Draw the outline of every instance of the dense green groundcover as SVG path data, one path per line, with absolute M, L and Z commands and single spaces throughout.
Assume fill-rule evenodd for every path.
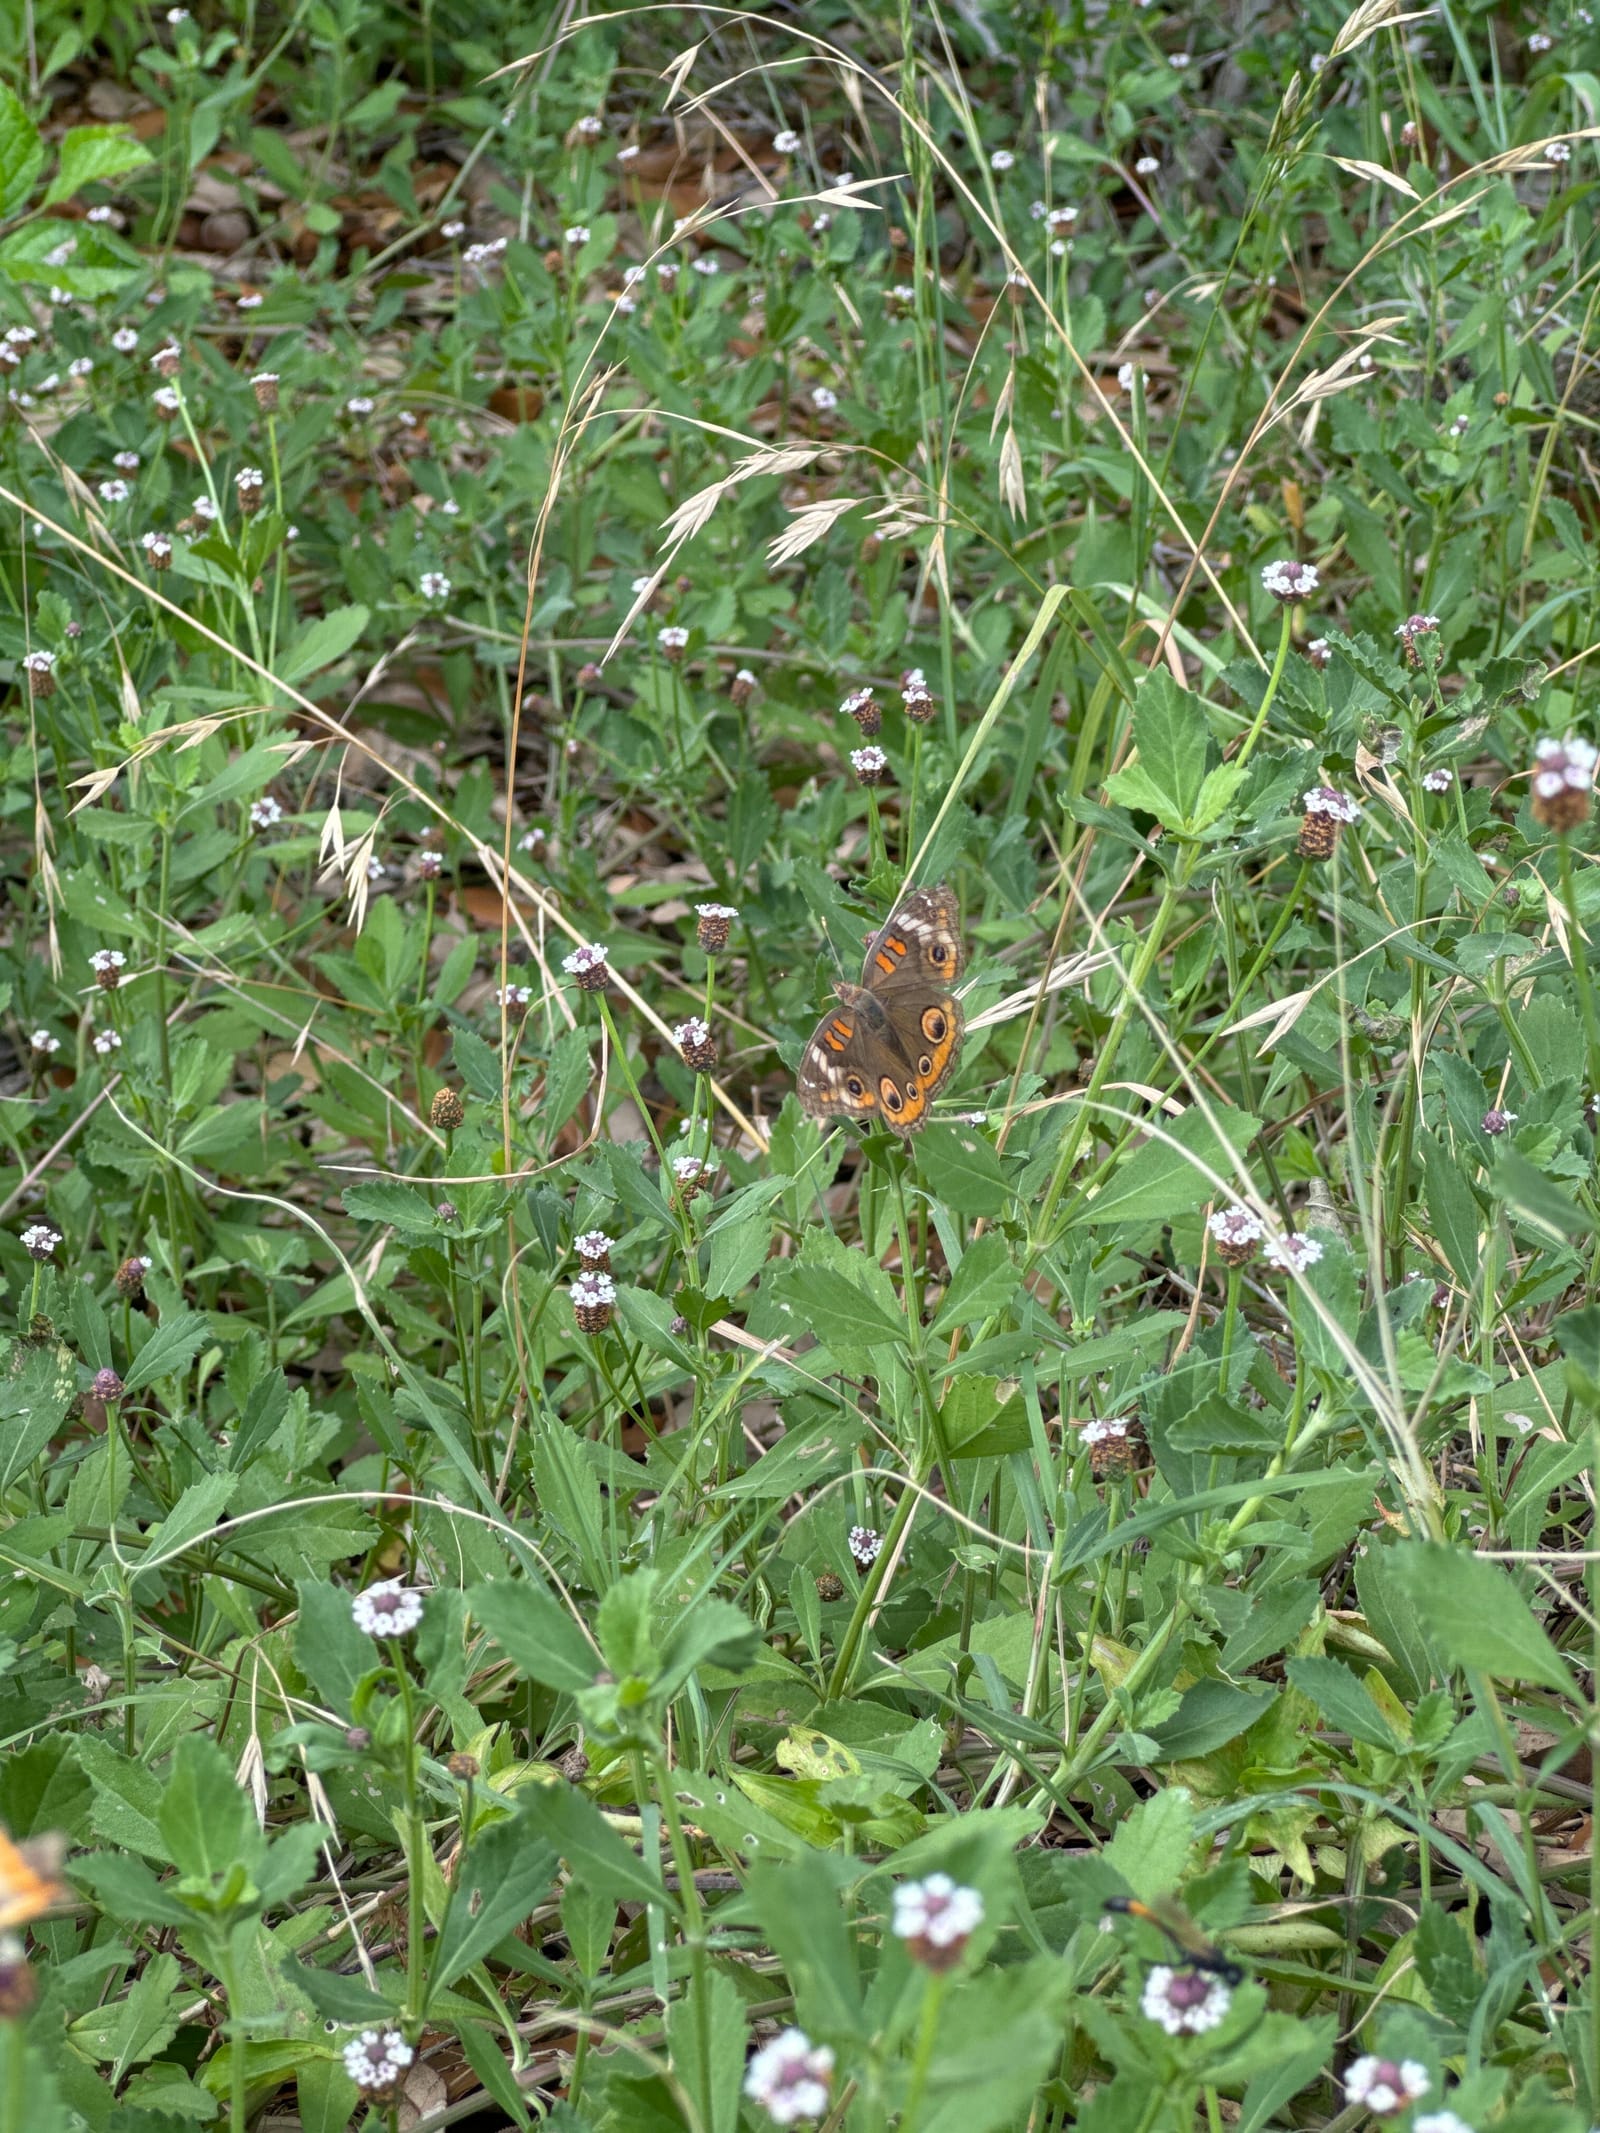
M 601 8 L 462 0 L 34 0 L 0 11 L 0 850 L 0 2129 L 28 2133 L 551 2127 L 561 2133 L 726 2133 L 797 2122 L 858 2133 L 1251 2133 L 1393 2120 L 1404 2133 L 1585 2133 L 1600 2117 L 1594 1532 L 1600 1353 L 1593 787 L 1600 35 L 1588 11 L 1015 5 Z M 963 1049 L 915 1135 L 818 1118 L 794 1093 L 811 1028 L 878 928 L 901 914 L 877 981 L 913 1065 L 949 990 L 925 953 L 942 883 L 961 911 Z M 864 1009 L 840 1072 L 895 1064 Z

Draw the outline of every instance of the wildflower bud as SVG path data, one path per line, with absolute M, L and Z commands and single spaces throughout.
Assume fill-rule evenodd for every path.
M 259 510 L 264 498 L 264 475 L 262 469 L 250 467 L 240 470 L 234 479 L 240 508 L 245 515 L 252 515 Z
M 818 1598 L 825 1602 L 836 1602 L 844 1596 L 846 1589 L 844 1581 L 836 1572 L 826 1571 L 817 1576 L 815 1583 Z
M 92 1382 L 91 1390 L 93 1397 L 103 1402 L 119 1402 L 124 1392 L 124 1382 L 116 1371 L 108 1367 L 97 1372 Z
M 1208 1229 L 1224 1264 L 1230 1267 L 1242 1267 L 1254 1257 L 1266 1232 L 1264 1223 L 1252 1210 L 1240 1204 L 1213 1212 L 1208 1219 Z
M 603 669 L 599 664 L 591 661 L 580 667 L 576 677 L 577 684 L 584 689 L 593 689 L 602 685 L 604 681 Z
M 119 1264 L 114 1277 L 114 1284 L 117 1294 L 124 1302 L 133 1303 L 140 1301 L 144 1293 L 145 1277 L 153 1263 L 148 1257 L 134 1255 L 125 1259 Z
M 459 1219 L 459 1210 L 454 1202 L 446 1199 L 437 1203 L 435 1210 L 436 1219 L 442 1224 L 449 1225 L 456 1223 Z
M 575 1745 L 564 1752 L 557 1760 L 556 1768 L 568 1782 L 576 1784 L 589 1774 L 591 1766 L 589 1757 L 581 1746 Z
M 1531 785 L 1531 806 L 1534 817 L 1542 826 L 1564 835 L 1582 824 L 1589 815 L 1598 752 L 1587 742 L 1569 735 L 1565 740 L 1543 739 L 1536 746 Z
M 1401 2062 L 1366 2054 L 1351 2064 L 1343 2080 L 1347 2105 L 1362 2107 L 1373 2116 L 1383 2118 L 1397 2115 L 1429 2092 L 1431 2084 L 1427 2071 L 1419 2062 L 1407 2060 Z
M 730 700 L 735 708 L 742 709 L 748 705 L 758 686 L 757 677 L 749 668 L 741 667 L 735 674 L 729 686 Z
M 603 945 L 587 944 L 581 946 L 563 959 L 563 970 L 572 977 L 581 990 L 593 992 L 604 991 L 609 978 L 607 951 Z
M 126 956 L 120 951 L 109 949 L 99 949 L 91 955 L 90 964 L 100 987 L 107 991 L 115 991 L 120 985 L 122 971 L 126 963 Z
M 422 1592 L 406 1587 L 400 1577 L 379 1581 L 351 1597 L 351 1614 L 357 1628 L 372 1637 L 396 1637 L 409 1634 L 422 1620 L 424 1605 Z
M 1304 796 L 1305 812 L 1302 819 L 1297 846 L 1298 857 L 1322 861 L 1332 857 L 1342 826 L 1358 819 L 1361 811 L 1358 803 L 1329 785 L 1309 789 Z
M 1261 574 L 1263 587 L 1271 596 L 1286 605 L 1305 600 L 1317 591 L 1320 577 L 1315 566 L 1293 559 L 1274 561 L 1264 567 Z
M 151 365 L 163 379 L 169 380 L 177 374 L 182 362 L 182 351 L 176 344 L 168 342 L 151 357 Z
M 657 643 L 664 657 L 672 664 L 680 663 L 689 638 L 688 629 L 678 625 L 669 625 L 658 632 Z
M 347 1748 L 356 1752 L 362 1752 L 370 1748 L 372 1739 L 370 1730 L 363 1726 L 353 1725 L 345 1729 L 344 1741 Z
M 147 531 L 141 538 L 141 544 L 152 567 L 158 571 L 164 571 L 171 567 L 173 548 L 170 538 L 155 531 Z
M 23 666 L 28 676 L 30 694 L 34 699 L 42 701 L 52 697 L 56 690 L 54 671 L 57 656 L 48 650 L 37 650 L 24 655 Z
M 881 747 L 874 745 L 851 751 L 850 761 L 859 783 L 866 787 L 878 787 L 888 782 L 890 775 L 889 759 Z
M 803 2120 L 820 2120 L 828 2114 L 834 2057 L 831 2047 L 813 2046 L 806 2033 L 790 2026 L 754 2055 L 745 2072 L 744 2095 L 761 2106 L 777 2125 L 788 2126 Z
M 1326 670 L 1331 661 L 1332 649 L 1328 640 L 1324 636 L 1312 640 L 1306 645 L 1304 655 L 1313 666 L 1320 670 Z
M 21 1233 L 20 1241 L 30 1257 L 41 1264 L 51 1260 L 56 1248 L 62 1241 L 61 1234 L 47 1223 L 32 1225 Z
M 1082 1440 L 1089 1449 L 1091 1470 L 1097 1480 L 1114 1480 L 1124 1478 L 1135 1466 L 1142 1439 L 1137 1423 L 1130 1417 L 1094 1418 L 1083 1425 Z
M 697 942 L 702 952 L 709 955 L 723 951 L 728 945 L 732 920 L 738 916 L 738 908 L 715 902 L 697 904 Z
M 1406 665 L 1414 670 L 1422 665 L 1422 653 L 1418 645 L 1418 639 L 1436 634 L 1440 626 L 1440 618 L 1436 615 L 1418 613 L 1411 616 L 1396 627 L 1394 634 L 1399 641 Z
M 674 1338 L 681 1339 L 687 1336 L 690 1330 L 690 1325 L 686 1316 L 681 1313 L 675 1313 L 669 1324 L 669 1331 Z
M 1491 1107 L 1483 1116 L 1481 1123 L 1482 1132 L 1491 1137 L 1503 1136 L 1517 1120 L 1519 1114 L 1511 1113 L 1498 1107 Z
M 925 686 L 908 688 L 901 693 L 907 719 L 918 725 L 927 724 L 935 716 L 936 704 L 933 695 Z
M 937 1974 L 953 1968 L 985 1913 L 982 1898 L 976 1890 L 957 1886 L 947 1874 L 935 1873 L 921 1882 L 902 1883 L 894 1889 L 892 1929 L 916 1961 Z
M 264 372 L 253 375 L 251 382 L 258 408 L 263 412 L 269 413 L 277 411 L 280 403 L 280 375 L 276 372 Z
M 1419 128 L 1416 122 L 1408 119 L 1401 128 L 1399 139 L 1402 147 L 1412 149 L 1418 146 L 1420 138 Z
M 433 881 L 439 879 L 442 873 L 442 858 L 439 853 L 425 850 L 419 854 L 417 862 L 418 877 L 425 881 Z
M 1146 2018 L 1158 2024 L 1171 2036 L 1202 2034 L 1219 2026 L 1232 2004 L 1232 1989 L 1223 1978 L 1209 1971 L 1158 1964 L 1148 1973 L 1141 1996 L 1141 2010 Z
M 475 1780 L 479 1776 L 481 1766 L 478 1758 L 470 1753 L 458 1751 L 450 1755 L 446 1760 L 446 1767 L 450 1775 L 458 1780 L 467 1781 Z
M 600 1229 L 593 1229 L 574 1238 L 574 1249 L 584 1270 L 608 1274 L 612 1271 L 611 1254 L 615 1241 Z
M 686 1065 L 698 1073 L 710 1073 L 717 1064 L 718 1050 L 707 1023 L 703 1018 L 690 1017 L 673 1029 L 673 1041 L 678 1045 Z
M 872 689 L 869 685 L 853 692 L 842 701 L 839 708 L 841 713 L 854 719 L 864 739 L 870 740 L 882 730 L 882 712 Z
M 674 1187 L 680 1199 L 686 1203 L 708 1188 L 711 1177 L 710 1166 L 695 1156 L 687 1155 L 671 1159 L 671 1168 Z
M 877 1559 L 881 1551 L 883 1543 L 881 1534 L 874 1529 L 856 1524 L 849 1531 L 847 1545 L 853 1561 L 860 1572 L 865 1573 Z
M 416 2056 L 413 2049 L 396 2030 L 367 2029 L 343 2047 L 342 2056 L 345 2073 L 365 2095 L 381 2103 L 399 2095 L 406 2071 Z
M 24 1942 L 13 1932 L 0 1932 L 0 2020 L 18 2021 L 30 2013 L 37 2001 L 37 1986 L 32 1966 L 28 1962 Z
M 170 422 L 177 416 L 181 404 L 180 397 L 176 389 L 170 386 L 165 386 L 156 390 L 152 396 L 152 404 L 157 418 L 164 422 Z
M 580 1272 L 568 1289 L 578 1328 L 585 1335 L 596 1335 L 606 1330 L 613 1318 L 616 1292 L 615 1284 L 609 1275 L 595 1271 Z
M 455 1090 L 445 1087 L 438 1090 L 433 1097 L 430 1110 L 430 1121 L 435 1130 L 446 1133 L 452 1133 L 459 1129 L 464 1121 L 465 1113 L 463 1101 Z

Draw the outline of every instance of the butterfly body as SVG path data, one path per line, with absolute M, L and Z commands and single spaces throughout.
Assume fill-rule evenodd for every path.
M 861 985 L 838 984 L 838 1005 L 823 1018 L 806 1047 L 799 1070 L 798 1092 L 803 1109 L 815 1117 L 843 1115 L 867 1124 L 877 1120 L 904 1136 L 924 1124 L 930 1103 L 950 1079 L 959 1057 L 964 1022 L 953 988 L 964 966 L 958 907 L 949 889 L 943 885 L 910 893 L 868 945 Z

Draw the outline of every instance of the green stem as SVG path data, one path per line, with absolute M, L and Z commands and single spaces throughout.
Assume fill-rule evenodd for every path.
M 424 1965 L 426 1939 L 425 1862 L 430 1855 L 426 1823 L 421 1807 L 417 1778 L 418 1749 L 413 1691 L 403 1652 L 397 1640 L 389 1640 L 390 1661 L 397 1681 L 405 1722 L 403 1777 L 407 1831 L 408 1874 L 406 1990 L 403 2013 L 409 2040 L 413 2041 L 425 2018 L 427 1998 Z
M 1247 764 L 1262 734 L 1282 677 L 1291 640 L 1292 604 L 1285 602 L 1282 608 L 1279 644 L 1263 699 L 1236 759 L 1240 767 Z
M 949 1973 L 931 1975 L 924 1998 L 913 2065 L 904 2108 L 900 2121 L 900 2133 L 914 2133 L 937 2043 L 940 2017 Z
M 924 1468 L 914 1476 L 915 1486 L 903 1489 L 878 1554 L 863 1579 L 855 1607 L 837 1653 L 825 1700 L 830 1704 L 840 1699 L 849 1687 L 856 1655 L 884 1580 L 928 1475 Z
M 1561 892 L 1570 927 L 1569 954 L 1576 983 L 1587 1045 L 1589 1094 L 1600 1091 L 1600 1025 L 1597 1021 L 1593 987 L 1587 959 L 1587 946 L 1578 911 L 1572 867 L 1570 838 L 1564 832 L 1558 839 Z

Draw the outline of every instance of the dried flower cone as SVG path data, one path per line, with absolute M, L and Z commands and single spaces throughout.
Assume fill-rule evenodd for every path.
M 826 1571 L 817 1576 L 815 1583 L 819 1599 L 825 1602 L 835 1602 L 843 1598 L 846 1588 L 843 1580 L 836 1572 Z
M 454 1132 L 463 1124 L 465 1115 L 464 1105 L 460 1096 L 455 1090 L 442 1088 L 435 1093 L 430 1109 L 430 1122 L 435 1130 L 448 1133 Z
M 1333 855 L 1342 825 L 1332 817 L 1322 814 L 1308 813 L 1302 817 L 1296 850 L 1299 857 L 1324 862 Z
M 1090 1456 L 1091 1471 L 1098 1481 L 1116 1481 L 1129 1477 L 1142 1462 L 1145 1447 L 1143 1434 L 1137 1422 L 1129 1420 L 1121 1430 L 1108 1435 L 1091 1445 Z
M 736 907 L 708 903 L 697 906 L 697 942 L 701 952 L 708 955 L 720 952 L 728 946 L 732 920 L 737 914 Z
M 1256 1255 L 1259 1249 L 1259 1238 L 1253 1238 L 1248 1241 L 1231 1243 L 1221 1239 L 1215 1239 L 1216 1256 L 1229 1268 L 1239 1268 L 1249 1263 Z
M 141 1256 L 130 1256 L 118 1265 L 114 1279 L 114 1284 L 119 1297 L 129 1303 L 139 1301 L 143 1296 L 147 1269 Z
M 1544 827 L 1559 834 L 1566 834 L 1579 827 L 1588 818 L 1591 808 L 1591 795 L 1586 791 L 1567 789 L 1550 796 L 1534 793 L 1530 804 L 1534 819 Z

